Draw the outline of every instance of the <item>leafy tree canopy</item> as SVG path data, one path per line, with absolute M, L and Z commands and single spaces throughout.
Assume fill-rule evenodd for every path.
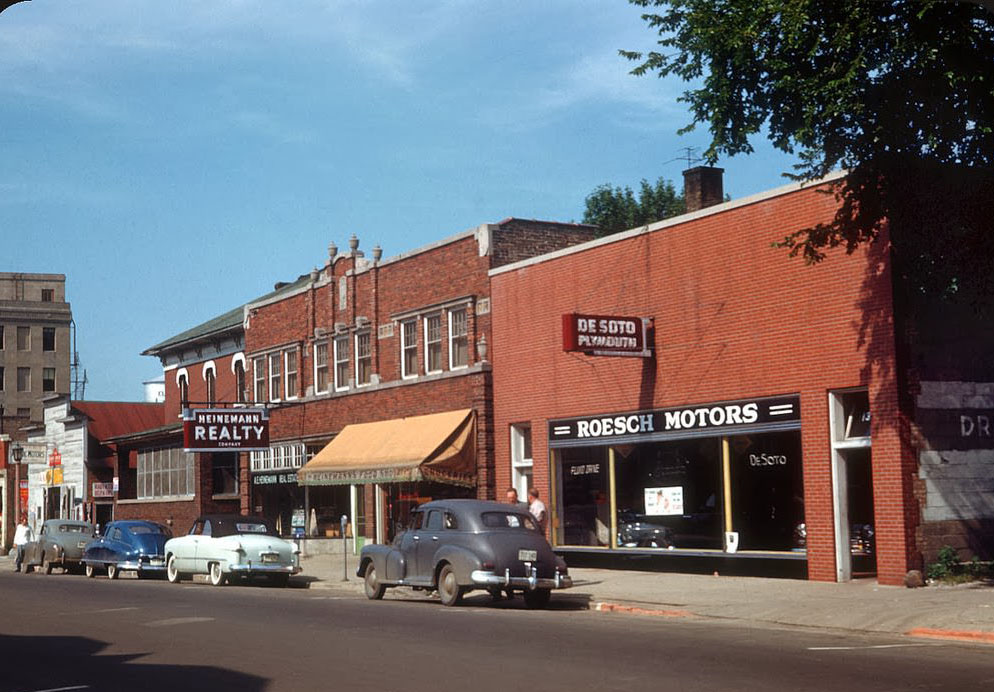
M 637 199 L 630 187 L 613 187 L 609 184 L 600 185 L 586 197 L 583 223 L 599 226 L 599 236 L 606 235 L 648 224 L 683 213 L 685 209 L 684 195 L 677 192 L 673 183 L 660 178 L 653 185 L 643 178 L 640 185 L 639 195 Z
M 620 52 L 636 64 L 632 74 L 675 75 L 695 84 L 680 99 L 688 104 L 693 120 L 681 133 L 706 124 L 712 137 L 704 158 L 714 164 L 720 156 L 752 151 L 751 139 L 765 130 L 775 147 L 800 157 L 793 178 L 816 179 L 839 167 L 850 172 L 836 187 L 841 209 L 834 222 L 792 234 L 780 243 L 811 262 L 823 260 L 826 248 L 844 246 L 850 253 L 863 242 L 876 238 L 885 219 L 892 219 L 891 244 L 915 290 L 978 301 L 994 297 L 994 254 L 990 248 L 990 221 L 969 212 L 944 221 L 951 195 L 962 200 L 964 183 L 977 194 L 991 194 L 994 166 L 994 16 L 980 3 L 939 0 L 628 0 L 648 10 L 642 17 L 658 35 L 658 52 Z M 941 226 L 906 233 L 894 220 L 911 200 Z

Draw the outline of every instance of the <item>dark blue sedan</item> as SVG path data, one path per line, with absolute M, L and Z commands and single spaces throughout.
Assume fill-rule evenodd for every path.
M 89 542 L 83 552 L 82 559 L 87 577 L 94 577 L 98 571 L 105 571 L 110 579 L 116 579 L 122 571 L 135 571 L 139 578 L 165 574 L 164 544 L 173 535 L 168 528 L 155 522 L 139 520 L 123 520 L 109 523 L 100 536 Z

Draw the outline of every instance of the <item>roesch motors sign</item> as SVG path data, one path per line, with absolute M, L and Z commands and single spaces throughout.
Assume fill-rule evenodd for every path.
M 260 451 L 267 450 L 269 446 L 269 429 L 268 410 L 264 408 L 241 408 L 237 409 L 184 409 L 184 449 L 189 452 L 241 451 Z
M 604 441 L 625 437 L 658 436 L 656 437 L 695 435 L 712 433 L 717 434 L 744 428 L 794 426 L 800 422 L 799 396 L 793 396 L 723 402 L 646 411 L 549 421 L 549 439 L 551 444 L 569 441 Z
M 596 315 L 583 315 L 572 313 L 562 315 L 563 350 L 605 356 L 618 356 L 651 357 L 652 353 L 647 338 L 651 318 Z

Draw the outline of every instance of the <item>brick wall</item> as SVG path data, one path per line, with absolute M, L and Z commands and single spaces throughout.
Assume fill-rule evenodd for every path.
M 596 227 L 582 224 L 567 224 L 511 218 L 496 224 L 492 238 L 492 269 L 594 239 L 597 231 Z
M 207 385 L 204 376 L 204 365 L 211 360 L 215 363 L 216 390 L 215 397 L 217 402 L 232 402 L 237 400 L 236 380 L 232 365 L 234 354 L 213 358 L 208 358 L 182 366 L 188 374 L 188 401 L 196 402 L 196 406 L 203 407 L 203 402 L 207 402 Z M 180 417 L 182 409 L 177 378 L 178 369 L 172 369 L 164 372 L 165 384 L 165 417 L 164 424 L 174 422 Z M 246 363 L 246 386 L 250 388 L 251 382 L 251 371 L 250 364 Z
M 913 461 L 902 441 L 902 417 L 898 414 L 889 268 L 884 241 L 850 256 L 835 252 L 822 264 L 808 268 L 770 245 L 791 231 L 831 218 L 835 210 L 834 198 L 811 189 L 781 195 L 492 277 L 493 304 L 496 485 L 510 484 L 509 428 L 512 423 L 531 422 L 535 483 L 547 498 L 549 470 L 546 423 L 548 419 L 790 393 L 801 394 L 804 483 L 810 579 L 835 579 L 828 391 L 849 387 L 868 386 L 873 410 L 872 448 L 879 581 L 899 584 L 909 566 L 915 565 L 914 534 L 917 519 L 907 500 L 912 497 Z M 570 312 L 654 316 L 656 359 L 592 357 L 562 352 L 560 315 Z

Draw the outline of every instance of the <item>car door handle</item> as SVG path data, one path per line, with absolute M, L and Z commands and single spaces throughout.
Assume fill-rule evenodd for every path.
M 432 536 L 432 540 L 434 541 L 438 541 L 439 540 L 438 536 Z
M 420 537 L 416 535 L 414 537 L 413 535 L 413 540 L 416 541 L 420 541 Z

